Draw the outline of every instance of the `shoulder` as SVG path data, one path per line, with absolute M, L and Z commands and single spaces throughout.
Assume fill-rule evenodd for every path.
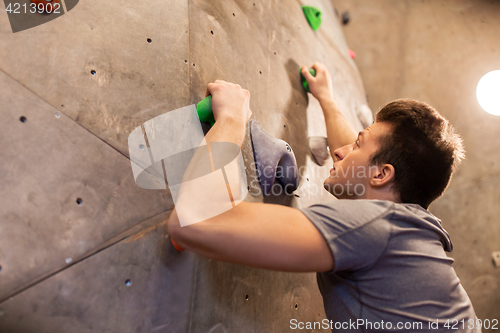
M 314 216 L 314 217 L 343 223 L 354 227 L 362 225 L 378 219 L 384 219 L 389 218 L 396 208 L 396 204 L 392 201 L 380 200 L 354 199 L 356 200 L 342 199 L 312 205 L 309 207 L 301 210 L 307 217 Z
M 335 259 L 335 266 L 334 271 L 354 270 L 368 267 L 374 263 L 383 252 L 391 235 L 391 224 L 386 221 L 391 218 L 395 208 L 395 203 L 388 201 L 355 199 L 357 200 L 337 200 L 313 205 L 301 210 L 323 235 L 327 242 Z

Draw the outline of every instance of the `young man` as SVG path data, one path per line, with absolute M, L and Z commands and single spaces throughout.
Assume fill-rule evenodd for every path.
M 356 135 L 348 121 L 339 110 L 331 94 L 331 77 L 323 64 L 315 63 L 316 77 L 311 76 L 305 66 L 302 70 L 312 93 L 320 102 L 324 112 L 329 146 L 333 152 L 334 166 L 324 184 L 325 189 L 340 199 L 302 209 L 270 204 L 242 202 L 229 211 L 199 223 L 181 227 L 175 209 L 168 220 L 169 234 L 181 247 L 212 259 L 274 270 L 301 272 L 318 272 L 317 278 L 328 318 L 335 324 L 334 331 L 364 332 L 375 331 L 442 332 L 454 328 L 464 332 L 477 332 L 473 307 L 445 252 L 453 250 L 450 238 L 438 219 L 427 210 L 429 204 L 443 193 L 464 153 L 461 140 L 448 122 L 427 104 L 409 99 L 393 101 L 381 109 L 372 125 Z M 251 114 L 249 107 L 249 93 L 239 86 L 222 81 L 208 84 L 216 123 L 206 136 L 206 142 L 232 142 L 242 147 L 246 124 Z

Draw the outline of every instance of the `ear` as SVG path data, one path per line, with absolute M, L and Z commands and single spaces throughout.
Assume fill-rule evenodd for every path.
M 393 180 L 395 176 L 395 168 L 390 164 L 385 164 L 372 169 L 373 171 L 370 176 L 370 185 L 376 188 L 379 188 L 387 185 L 391 183 Z

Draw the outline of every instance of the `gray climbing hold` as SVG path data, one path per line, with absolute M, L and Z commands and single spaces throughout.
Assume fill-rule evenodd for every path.
M 500 251 L 494 251 L 493 253 L 492 251 L 492 255 L 493 263 L 496 268 L 500 268 Z
M 270 136 L 255 120 L 250 120 L 250 131 L 256 166 L 256 170 L 260 185 L 264 196 L 267 196 L 271 193 L 272 187 L 276 180 L 281 184 L 287 194 L 290 194 L 298 188 L 298 175 L 296 159 L 292 149 L 289 144 L 282 140 Z
M 327 139 L 326 137 L 318 136 L 311 136 L 313 137 L 309 137 L 309 146 L 312 154 L 315 160 L 318 165 L 322 166 L 328 158 L 329 156 L 329 152 L 328 148 Z
M 362 124 L 365 128 L 369 126 L 373 123 L 373 114 L 369 106 L 365 104 L 361 104 L 363 105 L 357 105 L 356 108 L 356 112 L 359 119 Z

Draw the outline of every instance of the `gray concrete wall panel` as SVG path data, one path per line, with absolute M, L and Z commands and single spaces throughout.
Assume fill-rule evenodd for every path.
M 72 10 L 63 16 L 40 26 L 14 34 L 11 32 L 7 15 L 0 15 L 0 69 L 42 98 L 59 111 L 65 114 L 124 154 L 128 156 L 127 139 L 130 132 L 145 121 L 167 112 L 189 104 L 188 68 L 188 29 L 187 0 L 175 0 L 155 2 L 83 0 Z
M 42 282 L 26 291 L 0 304 L 0 331 L 7 333 L 36 332 L 43 333 L 66 332 L 76 333 L 93 332 L 184 332 L 187 325 L 191 285 L 191 279 L 195 256 L 186 252 L 180 257 L 165 236 L 162 220 L 168 214 L 162 214 L 147 221 L 145 228 L 136 235 L 129 237 L 99 253 L 80 262 Z
M 148 218 L 171 208 L 171 198 L 166 191 L 152 191 L 139 188 L 134 181 L 129 160 L 110 146 L 106 144 L 2 72 L 0 72 L 0 100 L 2 119 L 0 123 L 0 185 L 0 194 L 2 198 L 0 206 L 0 301 L 42 277 L 66 266 L 121 232 Z

